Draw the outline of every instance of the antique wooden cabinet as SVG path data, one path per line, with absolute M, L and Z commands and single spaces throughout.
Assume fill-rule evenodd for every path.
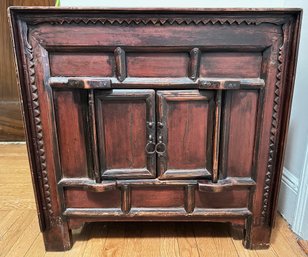
M 244 230 L 244 246 L 248 248 L 268 248 L 276 209 L 294 80 L 301 11 L 297 9 L 187 9 L 183 10 L 151 9 L 96 9 L 20 8 L 16 7 L 9 10 L 16 56 L 27 141 L 39 219 L 47 250 L 66 250 L 71 248 L 71 230 L 88 221 L 210 221 L 229 222 Z

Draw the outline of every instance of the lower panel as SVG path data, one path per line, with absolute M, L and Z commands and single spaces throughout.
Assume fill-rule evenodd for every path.
M 185 206 L 189 205 L 192 212 L 196 212 L 197 209 L 211 209 L 215 210 L 222 209 L 244 209 L 248 207 L 249 195 L 249 190 L 238 190 L 218 192 L 201 192 L 192 186 L 188 194 L 186 186 L 158 186 L 136 187 L 130 186 L 127 193 L 131 196 L 128 198 L 121 197 L 121 190 L 117 189 L 104 192 L 94 192 L 81 189 L 65 189 L 65 198 L 66 208 L 85 208 L 89 211 L 94 208 L 109 212 L 116 212 L 121 209 L 122 203 L 124 200 L 131 208 L 131 210 L 135 209 L 137 210 L 151 208 L 157 212 L 161 211 L 163 209 L 177 208 L 183 210 Z
M 69 208 L 120 208 L 121 202 L 120 190 L 115 190 L 104 192 L 94 192 L 78 189 L 68 189 L 70 190 L 65 190 L 65 199 L 66 207 Z

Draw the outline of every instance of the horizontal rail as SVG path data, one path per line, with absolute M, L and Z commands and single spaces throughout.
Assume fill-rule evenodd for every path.
M 120 180 L 105 180 L 100 183 L 96 183 L 96 181 L 91 179 L 83 178 L 64 178 L 60 180 L 58 184 L 63 187 L 72 188 L 78 188 L 91 191 L 98 192 L 102 192 L 110 190 L 114 190 L 121 187 L 125 185 L 136 187 L 146 187 L 150 185 L 157 186 L 174 186 L 183 187 L 189 185 L 197 185 L 199 190 L 203 192 L 219 192 L 233 190 L 247 190 L 255 187 L 256 185 L 255 181 L 248 177 L 229 177 L 222 180 L 218 180 L 218 182 L 214 183 L 209 180 L 170 180 L 148 179 L 142 179 Z
M 151 208 L 132 208 L 129 213 L 125 213 L 121 211 L 121 209 L 114 208 L 110 209 L 104 208 L 67 208 L 63 214 L 68 217 L 75 218 L 108 218 L 112 217 L 114 221 L 118 218 L 136 218 L 141 217 L 150 218 L 153 220 L 163 220 L 167 218 L 202 218 L 200 219 L 209 218 L 243 218 L 251 216 L 251 212 L 246 208 L 231 208 L 213 209 L 197 208 L 191 213 L 187 213 L 184 208 L 161 208 L 157 209 Z
M 201 78 L 195 81 L 194 81 L 187 77 L 167 78 L 150 78 L 128 77 L 121 82 L 116 77 L 51 77 L 49 80 L 49 85 L 54 88 L 86 89 L 99 89 L 122 88 L 158 88 L 162 87 L 175 88 L 195 88 L 202 89 L 223 90 L 246 89 L 256 89 L 264 87 L 265 83 L 263 79 L 257 78 Z
M 205 180 L 201 182 L 199 180 L 198 185 L 199 191 L 206 192 L 214 192 L 216 193 L 225 191 L 238 190 L 247 190 L 253 188 L 255 188 L 256 184 L 256 183 L 253 179 L 245 177 L 241 178 L 242 177 L 229 177 L 223 180 L 219 180 L 216 184 L 210 181 Z

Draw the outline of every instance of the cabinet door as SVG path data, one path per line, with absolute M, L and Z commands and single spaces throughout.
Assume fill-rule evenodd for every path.
M 182 90 L 180 91 L 175 90 L 171 91 L 157 91 L 158 99 L 157 146 L 156 147 L 158 155 L 158 168 L 160 179 L 198 178 L 211 177 L 212 163 L 213 128 L 214 124 L 214 93 L 210 91 L 188 90 Z
M 110 91 L 97 91 L 95 99 L 96 111 L 99 158 L 101 174 L 104 179 L 113 178 L 153 178 L 156 174 L 155 134 L 155 90 L 112 90 Z

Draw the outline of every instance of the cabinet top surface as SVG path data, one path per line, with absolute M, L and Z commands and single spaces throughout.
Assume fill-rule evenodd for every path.
M 183 13 L 192 14 L 205 13 L 218 15 L 223 14 L 237 13 L 248 14 L 254 13 L 267 15 L 268 14 L 298 14 L 302 12 L 302 8 L 112 8 L 82 7 L 41 7 L 19 6 L 13 6 L 8 9 L 13 12 L 40 13 L 46 14 L 47 13 L 55 13 L 59 14 L 66 13 L 76 13 L 85 12 L 89 13 L 106 12 L 117 12 L 126 13 L 130 12 L 143 13 L 149 13 L 158 12 L 155 14 L 174 13 Z

